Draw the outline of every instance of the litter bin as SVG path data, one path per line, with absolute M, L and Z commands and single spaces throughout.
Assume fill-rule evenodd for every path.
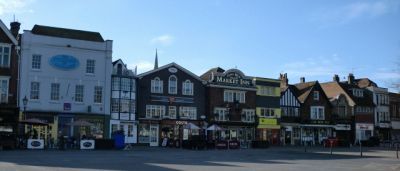
M 125 145 L 124 140 L 125 137 L 124 134 L 117 133 L 113 135 L 114 143 L 114 147 L 117 149 L 123 149 Z

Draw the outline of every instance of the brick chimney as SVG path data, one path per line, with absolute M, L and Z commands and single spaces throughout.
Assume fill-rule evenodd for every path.
M 336 73 L 333 78 L 333 81 L 336 82 L 340 82 L 340 79 L 338 75 Z
M 300 77 L 300 83 L 305 83 L 305 77 Z
M 348 78 L 348 84 L 353 84 L 355 79 L 354 75 L 351 73 L 349 73 Z
M 287 87 L 288 86 L 288 82 L 287 73 L 283 73 L 285 74 L 280 74 L 280 87 L 283 88 Z
M 19 22 L 15 21 L 13 22 L 11 22 L 10 25 L 10 30 L 12 34 L 15 38 L 17 38 L 19 33 L 20 27 L 21 24 Z

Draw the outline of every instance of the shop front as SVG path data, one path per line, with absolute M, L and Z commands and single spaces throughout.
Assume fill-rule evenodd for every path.
M 400 121 L 393 121 L 392 119 L 391 124 L 392 124 L 391 135 L 391 140 L 395 141 L 400 142 Z
M 137 121 L 123 120 L 110 120 L 110 124 L 111 134 L 121 130 L 124 135 L 124 143 L 126 144 L 130 144 L 137 143 L 137 125 L 138 125 Z
M 18 123 L 18 108 L 1 108 L 0 106 L 0 147 L 7 148 L 16 148 L 17 144 Z
M 349 124 L 338 124 L 334 125 L 333 133 L 333 137 L 334 137 L 339 141 L 339 145 L 346 146 L 353 142 L 354 140 L 353 131 L 352 133 L 351 125 Z
M 324 144 L 324 140 L 328 139 L 328 137 L 332 137 L 333 127 L 332 125 L 318 125 L 304 124 L 306 125 L 301 125 L 301 140 L 304 146 L 305 145 L 322 145 Z
M 371 137 L 375 135 L 373 134 L 374 130 L 374 124 L 372 123 L 357 123 L 355 124 L 356 130 L 355 128 L 356 133 L 356 137 L 355 141 L 357 142 L 361 140 L 361 141 L 366 140 L 367 140 Z
M 280 140 L 280 128 L 281 128 L 276 118 L 259 118 L 259 123 L 258 123 L 256 135 L 257 135 L 256 139 L 259 141 L 267 141 L 272 145 L 277 145 L 281 143 Z
M 280 136 L 281 134 L 281 140 L 282 144 L 287 145 L 301 145 L 301 139 L 300 135 L 301 131 L 300 124 L 294 123 L 281 123 L 281 131 Z

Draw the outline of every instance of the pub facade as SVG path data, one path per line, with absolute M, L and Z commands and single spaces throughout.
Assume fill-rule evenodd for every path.
M 256 118 L 255 112 L 256 110 L 256 92 L 257 90 L 252 78 L 244 75 L 244 73 L 237 69 L 230 69 L 225 71 L 225 70 L 219 67 L 211 69 L 200 77 L 207 82 L 206 95 L 207 99 L 206 106 L 206 113 L 208 120 L 207 120 L 210 126 L 215 125 L 221 128 L 219 131 L 208 131 L 208 140 L 223 141 L 234 141 L 239 143 L 242 148 L 250 147 L 251 141 L 255 140 Z
M 17 88 L 18 72 L 18 58 L 17 53 L 19 45 L 18 44 L 18 40 L 19 36 L 18 32 L 21 24 L 17 22 L 13 22 L 10 24 L 11 28 L 10 31 L 5 24 L 0 20 L 0 147 L 8 148 L 6 147 L 14 148 L 16 144 L 16 136 L 18 128 L 18 117 L 19 111 L 17 102 L 18 96 Z
M 200 129 L 204 127 L 205 109 L 205 87 L 202 80 L 196 75 L 176 63 L 172 63 L 159 67 L 157 59 L 153 70 L 143 73 L 138 75 L 138 105 L 137 112 L 139 121 L 138 134 L 138 143 L 153 146 L 180 146 L 192 136 L 200 136 L 201 132 Z

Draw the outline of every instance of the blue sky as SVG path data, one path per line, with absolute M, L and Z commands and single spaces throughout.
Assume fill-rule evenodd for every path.
M 175 0 L 145 0 L 141 1 L 125 0 L 117 0 L 102 2 L 95 0 L 71 0 L 67 1 L 41 0 L 0 0 L 0 18 L 7 24 L 13 20 L 13 13 L 22 24 L 22 29 L 29 30 L 36 24 L 87 30 L 100 32 L 105 39 L 110 39 L 114 41 L 113 55 L 115 59 L 122 58 L 131 69 L 137 66 L 140 73 L 153 68 L 155 49 L 159 50 L 159 65 L 175 62 L 199 75 L 213 67 L 219 66 L 226 69 L 237 67 L 247 75 L 274 78 L 278 78 L 279 73 L 287 72 L 291 83 L 299 83 L 299 77 L 304 76 L 307 80 L 331 81 L 333 74 L 338 74 L 342 80 L 351 71 L 357 77 L 369 77 L 383 87 L 389 87 L 392 82 L 400 80 L 399 66 L 395 64 L 400 62 L 400 1 L 392 0 L 371 1 L 367 0 L 357 1 L 344 0 L 326 1 L 310 1 L 226 0 L 203 0 L 199 1 Z

